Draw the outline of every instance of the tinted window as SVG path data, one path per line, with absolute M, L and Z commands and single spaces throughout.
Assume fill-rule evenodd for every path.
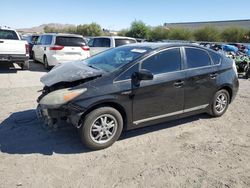
M 50 45 L 52 42 L 52 36 L 51 35 L 47 35 L 45 41 L 45 45 Z
M 146 69 L 151 71 L 153 74 L 157 74 L 175 71 L 177 71 L 181 69 L 181 60 L 180 49 L 178 48 L 174 48 L 176 49 L 170 49 L 159 53 L 145 60 L 142 65 L 142 69 Z
M 192 48 L 186 48 L 185 51 L 186 49 L 187 66 L 187 68 L 194 68 L 206 66 L 211 65 L 211 62 L 209 56 L 207 52 L 203 50 Z
M 39 45 L 40 43 L 41 45 L 41 42 L 42 36 L 38 36 L 40 37 L 38 38 L 36 43 Z
M 90 39 L 88 43 L 89 48 L 90 47 L 94 47 L 93 46 L 94 39 Z
M 209 52 L 210 55 L 215 65 L 216 64 L 220 64 L 221 60 L 221 56 L 220 55 L 213 52 Z
M 135 43 L 136 43 L 136 41 L 131 39 L 115 39 L 115 45 L 116 47 L 128 44 Z
M 42 36 L 41 40 L 41 44 L 44 45 L 46 44 L 46 36 Z
M 19 40 L 18 36 L 15 31 L 9 30 L 1 30 L 0 28 L 0 39 L 6 39 L 15 40 Z
M 131 67 L 123 73 L 121 75 L 118 79 L 119 80 L 123 80 L 130 79 L 133 73 L 138 71 L 139 69 L 139 65 L 137 62 L 137 64 Z
M 108 38 L 95 38 L 93 42 L 93 47 L 110 47 L 110 39 Z
M 55 43 L 56 45 L 67 46 L 77 46 L 77 47 L 86 45 L 86 41 L 82 38 L 78 37 L 74 37 L 62 36 L 57 36 L 56 39 L 56 43 Z

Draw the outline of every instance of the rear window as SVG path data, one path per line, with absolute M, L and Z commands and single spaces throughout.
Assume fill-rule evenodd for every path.
M 71 37 L 61 36 L 57 36 L 56 39 L 56 43 L 55 43 L 56 45 L 67 46 L 82 46 L 86 45 L 86 41 L 82 38 L 78 37 Z
M 9 30 L 0 30 L 0 39 L 6 39 L 15 40 L 19 40 L 18 36 L 15 31 Z
M 91 47 L 105 47 L 109 48 L 110 47 L 110 43 L 111 43 L 109 38 L 94 38 L 93 43 Z
M 115 45 L 116 47 L 128 44 L 135 43 L 136 43 L 136 41 L 131 39 L 115 39 Z

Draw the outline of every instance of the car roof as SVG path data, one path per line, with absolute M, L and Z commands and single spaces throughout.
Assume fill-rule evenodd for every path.
M 60 36 L 64 36 L 67 37 L 65 36 L 72 37 L 79 37 L 84 38 L 82 37 L 84 36 L 75 34 L 61 33 L 45 33 L 41 35 L 47 35 Z
M 147 42 L 143 43 L 139 43 L 127 44 L 127 46 L 139 47 L 143 48 L 143 47 L 152 49 L 153 50 L 165 48 L 172 47 L 180 47 L 182 46 L 193 47 L 205 49 L 207 50 L 207 48 L 205 48 L 196 44 L 186 43 L 169 43 L 163 42 L 159 43 L 151 42 Z
M 137 40 L 135 38 L 123 36 L 99 36 L 97 37 L 89 37 L 92 38 L 108 38 L 121 39 L 128 39 Z

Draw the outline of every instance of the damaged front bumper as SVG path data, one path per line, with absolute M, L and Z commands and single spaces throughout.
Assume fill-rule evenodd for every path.
M 60 107 L 55 108 L 39 104 L 36 109 L 37 118 L 43 120 L 45 124 L 46 124 L 52 127 L 53 126 L 57 124 L 60 120 L 66 121 L 69 123 L 73 124 L 75 127 L 80 128 L 81 124 L 80 125 L 82 115 L 84 114 L 85 110 L 85 109 L 76 105 L 69 103 L 71 104 L 64 105 Z

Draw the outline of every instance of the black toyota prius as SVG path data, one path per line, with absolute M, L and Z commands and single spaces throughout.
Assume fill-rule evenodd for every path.
M 82 141 L 89 149 L 102 149 L 110 146 L 118 139 L 122 131 L 164 122 L 175 119 L 191 115 L 202 113 L 209 113 L 211 116 L 218 117 L 225 113 L 229 105 L 235 97 L 239 86 L 236 68 L 234 62 L 223 55 L 206 48 L 195 45 L 187 44 L 153 43 L 142 43 L 138 44 L 132 44 L 112 49 L 96 55 L 86 60 L 62 64 L 55 67 L 47 74 L 40 79 L 45 86 L 42 93 L 38 99 L 38 116 L 44 119 L 48 124 L 53 126 L 60 120 L 65 120 L 69 122 L 79 130 Z

